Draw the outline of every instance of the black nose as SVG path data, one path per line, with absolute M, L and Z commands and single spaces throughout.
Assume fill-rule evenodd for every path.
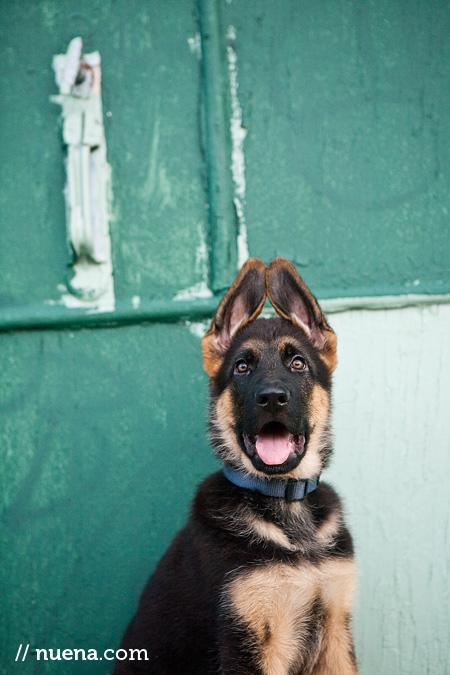
M 271 411 L 271 412 L 275 412 L 286 405 L 290 397 L 289 390 L 279 384 L 275 386 L 271 385 L 260 388 L 255 395 L 256 404 Z

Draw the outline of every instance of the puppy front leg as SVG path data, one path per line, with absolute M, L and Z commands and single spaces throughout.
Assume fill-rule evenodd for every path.
M 349 622 L 349 617 L 343 617 L 338 620 L 336 616 L 328 620 L 322 638 L 320 650 L 318 659 L 310 675 L 357 675 L 358 672 L 353 642 L 348 626 Z
M 350 630 L 350 619 L 354 593 L 356 570 L 353 558 L 343 559 L 336 558 L 324 562 L 319 569 L 321 577 L 321 599 L 324 609 L 324 617 L 317 660 L 309 675 L 357 675 L 357 667 L 352 636 Z

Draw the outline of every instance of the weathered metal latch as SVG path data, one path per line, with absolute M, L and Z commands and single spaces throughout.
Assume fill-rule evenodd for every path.
M 106 146 L 103 122 L 101 94 L 101 62 L 99 53 L 82 54 L 83 43 L 79 36 L 70 41 L 66 54 L 55 55 L 52 63 L 60 93 L 51 99 L 62 106 L 63 128 L 63 139 L 67 152 L 66 160 L 67 182 L 65 193 L 67 216 L 67 236 L 74 258 L 67 283 L 68 290 L 81 301 L 78 306 L 94 304 L 102 296 L 104 309 L 114 309 L 114 297 L 109 227 L 110 169 L 106 159 Z

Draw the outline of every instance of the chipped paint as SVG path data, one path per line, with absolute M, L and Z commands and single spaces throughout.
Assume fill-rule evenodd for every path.
M 60 304 L 64 304 L 67 308 L 81 308 L 86 309 L 88 314 L 107 312 L 112 312 L 115 308 L 115 298 L 113 289 L 112 289 L 105 292 L 101 297 L 96 300 L 90 301 L 83 300 L 69 293 L 66 293 L 61 296 Z
M 201 277 L 203 281 L 207 282 L 209 267 L 209 253 L 203 223 L 199 222 L 197 225 L 197 229 L 199 244 L 196 250 L 195 259 L 195 273 Z
M 238 236 L 237 240 L 238 254 L 238 267 L 240 268 L 249 256 L 247 237 L 247 230 L 244 211 L 246 187 L 245 171 L 244 141 L 248 131 L 243 125 L 243 115 L 238 96 L 238 79 L 237 56 L 235 47 L 236 35 L 236 28 L 230 24 L 226 33 L 228 66 L 231 107 L 230 128 L 232 147 L 231 167 L 234 189 L 234 202 L 238 224 Z
M 172 198 L 172 185 L 167 174 L 166 168 L 163 164 L 160 151 L 160 127 L 161 121 L 159 117 L 156 117 L 153 128 L 153 134 L 151 140 L 148 169 L 146 178 L 142 186 L 140 191 L 142 199 L 148 204 L 152 203 L 152 210 L 160 214 L 165 208 L 171 204 Z M 155 115 L 158 114 L 159 101 L 155 102 Z
M 44 300 L 44 305 L 54 306 L 63 305 L 70 309 L 83 309 L 87 310 L 87 314 L 90 314 L 114 311 L 116 306 L 114 291 L 114 289 L 108 289 L 101 297 L 94 300 L 83 300 L 67 292 L 67 287 L 63 284 L 58 284 L 57 288 L 61 295 L 60 300 Z M 89 272 L 86 273 L 88 276 Z
M 138 309 L 139 308 L 141 303 L 141 299 L 140 296 L 134 295 L 136 296 L 133 296 L 131 301 L 134 309 Z
M 200 339 L 202 339 L 206 333 L 210 325 L 211 321 L 209 319 L 204 321 L 198 322 L 184 321 L 184 325 L 188 328 L 189 332 Z
M 201 281 L 186 289 L 179 290 L 172 300 L 178 301 L 183 300 L 192 300 L 198 298 L 207 298 L 213 295 L 211 290 L 208 285 L 209 263 L 209 255 L 207 242 L 203 224 L 200 221 L 197 226 L 197 230 L 199 243 L 196 250 L 195 259 L 195 272 L 197 276 L 201 277 Z
M 189 37 L 187 40 L 189 47 L 191 53 L 197 56 L 199 60 L 202 58 L 201 41 L 201 37 L 199 32 L 196 32 L 194 37 Z
M 180 301 L 193 300 L 197 298 L 205 298 L 210 297 L 213 295 L 211 290 L 205 281 L 201 281 L 186 289 L 180 290 L 173 298 L 174 301 Z

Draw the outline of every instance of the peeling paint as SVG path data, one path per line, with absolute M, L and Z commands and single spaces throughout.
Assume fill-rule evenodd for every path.
M 201 37 L 199 32 L 196 32 L 194 36 L 187 39 L 190 51 L 192 54 L 196 55 L 199 60 L 202 58 L 201 41 Z
M 204 298 L 212 296 L 212 292 L 208 285 L 209 254 L 207 242 L 203 224 L 199 221 L 197 228 L 199 243 L 196 250 L 195 259 L 195 272 L 202 280 L 187 289 L 180 290 L 173 298 L 175 301 L 186 300 L 192 300 L 196 298 Z
M 238 96 L 238 79 L 237 56 L 235 47 L 236 35 L 236 28 L 230 24 L 226 33 L 228 66 L 231 107 L 230 128 L 232 147 L 231 168 L 234 187 L 234 202 L 238 223 L 238 236 L 237 240 L 238 254 L 238 267 L 240 268 L 249 256 L 247 237 L 247 230 L 244 211 L 246 187 L 245 170 L 244 141 L 248 132 L 242 122 L 243 118 L 242 111 Z
M 69 293 L 63 294 L 60 301 L 63 304 L 68 308 L 81 308 L 86 309 L 88 314 L 91 314 L 105 312 L 112 312 L 115 308 L 115 298 L 113 289 L 110 289 L 103 294 L 97 301 L 84 301 Z
M 209 255 L 205 232 L 204 231 L 203 223 L 199 222 L 197 226 L 198 237 L 200 242 L 196 250 L 195 261 L 195 272 L 201 277 L 203 281 L 207 282 L 208 276 L 209 259 Z
M 101 297 L 93 300 L 84 300 L 75 296 L 67 292 L 67 287 L 62 284 L 58 284 L 57 288 L 61 295 L 60 300 L 44 300 L 44 304 L 52 306 L 63 305 L 70 309 L 86 309 L 88 314 L 107 312 L 114 311 L 116 305 L 115 301 L 114 288 L 107 289 Z
M 166 168 L 162 163 L 160 156 L 159 146 L 160 142 L 160 118 L 156 117 L 154 124 L 147 175 L 141 189 L 141 197 L 148 203 L 153 202 L 153 209 L 157 208 L 159 214 L 171 203 L 172 197 L 172 186 L 167 174 Z M 156 102 L 156 110 L 158 110 L 158 102 Z
M 204 321 L 198 322 L 184 321 L 184 325 L 188 328 L 189 332 L 200 339 L 202 339 L 209 327 L 211 322 L 209 319 Z
M 150 201 L 156 188 L 157 164 L 159 141 L 159 133 L 160 121 L 158 117 L 153 124 L 153 134 L 151 142 L 150 156 L 147 177 L 142 190 L 142 196 L 146 201 Z
M 211 290 L 205 281 L 201 281 L 186 289 L 180 290 L 173 298 L 174 301 L 181 301 L 192 300 L 198 298 L 205 298 L 210 297 L 213 295 Z

